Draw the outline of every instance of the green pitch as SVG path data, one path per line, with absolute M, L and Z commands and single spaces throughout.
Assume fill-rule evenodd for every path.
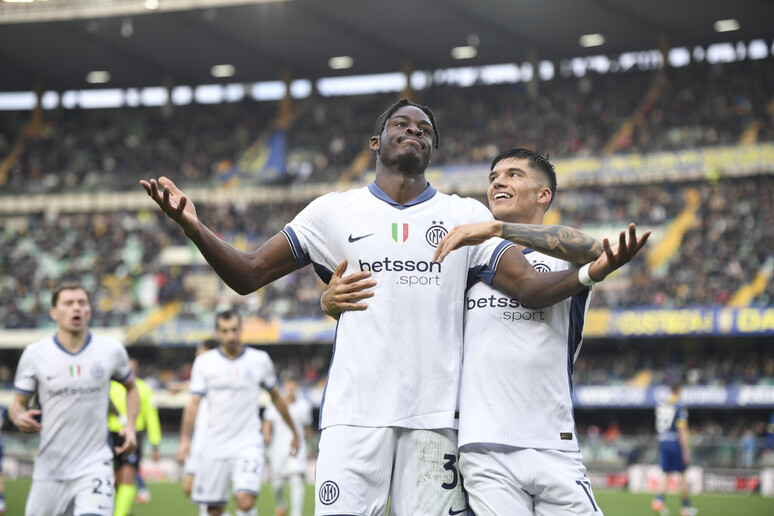
M 765 516 L 774 514 L 774 498 L 764 498 L 758 495 L 724 495 L 705 494 L 692 497 L 693 505 L 699 509 L 698 516 Z M 160 515 L 177 516 L 197 516 L 197 508 L 185 498 L 178 484 L 150 484 L 152 499 L 150 504 L 135 505 L 133 516 L 156 516 Z M 650 506 L 651 496 L 617 491 L 596 491 L 595 496 L 601 508 L 606 516 L 653 516 Z M 6 481 L 7 516 L 23 516 L 24 504 L 30 485 L 30 480 L 24 481 Z M 273 494 L 268 486 L 264 486 L 258 501 L 258 512 L 260 516 L 274 516 L 274 501 Z M 314 500 L 313 486 L 308 485 L 304 516 L 312 516 Z M 666 500 L 672 516 L 679 516 L 679 498 L 675 495 L 669 495 Z M 227 509 L 233 514 L 233 501 Z

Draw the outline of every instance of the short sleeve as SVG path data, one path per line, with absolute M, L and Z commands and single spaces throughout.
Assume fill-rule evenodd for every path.
M 193 364 L 189 386 L 191 394 L 202 396 L 206 396 L 207 390 L 206 376 L 204 373 L 204 362 L 203 357 L 206 355 L 201 355 L 195 359 Z
M 260 364 L 261 372 L 260 377 L 261 379 L 259 383 L 261 387 L 269 391 L 276 387 L 278 382 L 277 376 L 275 372 L 273 362 L 267 353 L 261 356 Z
M 111 379 L 116 381 L 124 385 L 133 380 L 133 374 L 129 362 L 128 354 L 125 347 L 119 343 L 117 343 L 116 359 L 114 368 L 111 375 Z
M 331 207 L 340 194 L 336 193 L 330 193 L 315 199 L 300 212 L 296 216 L 285 228 L 282 232 L 290 244 L 297 267 L 301 268 L 312 263 L 324 264 L 330 259 L 328 246 L 330 235 L 330 226 L 333 222 L 330 215 L 333 211 Z
M 21 395 L 30 396 L 35 393 L 37 386 L 37 382 L 36 373 L 32 356 L 34 352 L 32 346 L 28 346 L 23 352 L 18 363 L 14 384 L 15 391 Z

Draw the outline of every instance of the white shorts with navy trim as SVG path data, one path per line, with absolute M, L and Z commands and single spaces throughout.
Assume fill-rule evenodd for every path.
M 250 493 L 257 497 L 260 491 L 264 462 L 263 454 L 258 453 L 236 459 L 212 459 L 199 457 L 196 463 L 191 498 L 193 502 L 213 506 L 221 506 L 226 505 L 230 497 L 232 484 L 234 493 L 242 491 Z
M 115 495 L 114 476 L 112 461 L 100 471 L 72 480 L 33 480 L 25 507 L 25 516 L 54 516 L 77 515 L 112 516 L 114 508 Z
M 501 445 L 477 443 L 464 445 L 460 451 L 460 467 L 471 508 L 476 515 L 542 516 L 567 515 L 604 516 L 595 499 L 579 452 L 518 448 Z

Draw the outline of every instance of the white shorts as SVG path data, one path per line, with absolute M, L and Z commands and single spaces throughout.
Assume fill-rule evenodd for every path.
M 467 506 L 457 467 L 457 432 L 451 429 L 421 430 L 389 427 L 381 428 L 342 426 L 334 426 L 323 429 L 319 445 L 315 491 L 315 516 L 343 514 L 362 516 L 384 516 L 389 501 L 389 515 L 411 515 L 466 514 Z
M 296 456 L 290 456 L 289 449 L 277 450 L 272 449 L 269 455 L 270 466 L 269 466 L 271 478 L 282 480 L 286 479 L 293 475 L 305 475 L 307 467 L 306 449 L 300 449 Z
M 183 470 L 185 475 L 189 475 L 194 476 L 197 470 L 198 457 L 192 455 L 188 455 L 185 459 Z
M 257 497 L 260 491 L 264 460 L 261 453 L 235 459 L 220 459 L 198 458 L 193 482 L 191 499 L 194 503 L 212 506 L 225 506 L 230 498 L 230 489 L 233 482 L 233 492 L 247 492 Z
M 113 516 L 115 493 L 114 476 L 111 462 L 109 467 L 103 471 L 72 480 L 33 480 L 27 500 L 25 510 L 25 516 L 78 516 L 82 515 Z
M 491 444 L 468 444 L 460 449 L 460 469 L 463 476 L 471 508 L 478 515 L 486 515 L 533 516 L 574 515 L 603 516 L 595 500 L 580 452 L 571 452 L 552 450 L 540 450 Z

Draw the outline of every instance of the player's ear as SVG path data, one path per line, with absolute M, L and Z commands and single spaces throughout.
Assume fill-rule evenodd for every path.
M 378 136 L 371 136 L 369 145 L 371 149 L 378 152 L 380 149 L 380 137 Z
M 547 206 L 551 203 L 552 197 L 552 192 L 550 188 L 546 186 L 542 186 L 538 196 L 538 203 L 543 204 Z
M 56 312 L 56 308 L 55 307 L 51 307 L 49 311 L 50 317 L 55 321 L 56 321 L 56 317 L 55 316 Z

